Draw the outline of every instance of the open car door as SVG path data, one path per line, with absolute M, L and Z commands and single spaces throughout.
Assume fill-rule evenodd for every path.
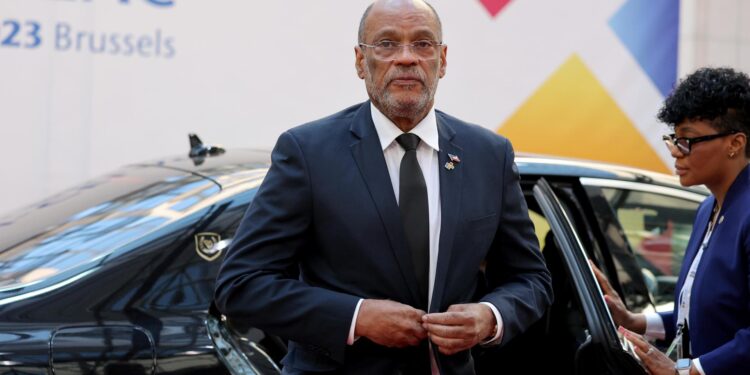
M 569 332 L 571 339 L 558 341 L 559 345 L 575 346 L 559 349 L 564 352 L 573 353 L 573 373 L 577 375 L 592 374 L 648 374 L 633 354 L 624 349 L 593 272 L 588 261 L 588 257 L 564 205 L 559 200 L 551 186 L 544 178 L 540 178 L 533 188 L 533 195 L 539 209 L 547 220 L 557 249 L 545 249 L 545 259 L 552 274 L 556 301 L 546 317 L 548 326 L 566 324 L 570 327 L 557 327 L 557 330 L 569 330 L 576 325 L 567 323 L 579 321 L 580 332 Z M 552 327 L 547 331 L 554 334 L 556 328 Z M 570 311 L 578 310 L 577 318 Z M 546 253 L 555 250 L 556 254 Z

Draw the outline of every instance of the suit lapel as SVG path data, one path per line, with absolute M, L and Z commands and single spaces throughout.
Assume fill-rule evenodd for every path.
M 350 129 L 356 139 L 350 146 L 353 158 L 356 162 L 376 207 L 386 232 L 403 278 L 409 290 L 412 300 L 416 303 L 421 300 L 418 293 L 418 287 L 410 251 L 407 246 L 401 216 L 391 182 L 378 136 L 373 124 L 370 109 L 370 101 L 363 104 L 355 116 Z
M 459 217 L 463 175 L 463 165 L 459 163 L 453 163 L 454 169 L 449 169 L 444 166 L 451 160 L 449 154 L 458 156 L 460 159 L 463 155 L 463 150 L 452 141 L 456 133 L 440 112 L 436 113 L 439 136 L 439 145 L 440 149 L 438 157 L 440 189 L 441 219 L 441 225 L 439 243 L 438 260 L 432 297 L 429 312 L 435 312 L 440 309 L 450 268 L 454 239 L 458 224 Z

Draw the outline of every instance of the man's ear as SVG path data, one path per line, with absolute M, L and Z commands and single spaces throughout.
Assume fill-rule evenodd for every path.
M 365 78 L 364 55 L 361 49 L 361 47 L 357 46 L 354 47 L 355 55 L 355 68 L 357 72 L 357 74 L 360 79 L 364 79 Z
M 439 73 L 439 77 L 442 78 L 444 77 L 446 73 L 447 63 L 447 49 L 448 49 L 447 45 L 441 47 L 440 58 L 441 65 L 440 66 Z

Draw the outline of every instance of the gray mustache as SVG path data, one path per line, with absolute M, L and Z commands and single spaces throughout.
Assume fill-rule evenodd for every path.
M 425 78 L 423 74 L 419 70 L 415 69 L 404 69 L 398 70 L 393 72 L 387 75 L 386 80 L 389 83 L 396 79 L 405 78 L 414 78 L 418 79 L 422 83 L 424 83 Z

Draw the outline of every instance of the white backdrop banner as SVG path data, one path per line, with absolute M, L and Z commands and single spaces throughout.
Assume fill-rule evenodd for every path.
M 206 142 L 231 147 L 271 148 L 279 134 L 290 127 L 319 118 L 366 99 L 365 88 L 353 69 L 358 22 L 369 0 L 298 0 L 276 1 L 215 0 L 0 0 L 0 137 L 5 145 L 1 164 L 0 213 L 16 208 L 124 164 L 188 152 L 188 132 L 197 132 Z M 658 139 L 665 129 L 653 118 L 676 76 L 679 0 L 474 0 L 468 1 L 434 0 L 433 4 L 441 15 L 448 52 L 448 70 L 438 89 L 437 108 L 510 136 L 518 150 L 597 159 L 668 171 L 668 157 Z M 643 58 L 659 50 L 656 62 Z

